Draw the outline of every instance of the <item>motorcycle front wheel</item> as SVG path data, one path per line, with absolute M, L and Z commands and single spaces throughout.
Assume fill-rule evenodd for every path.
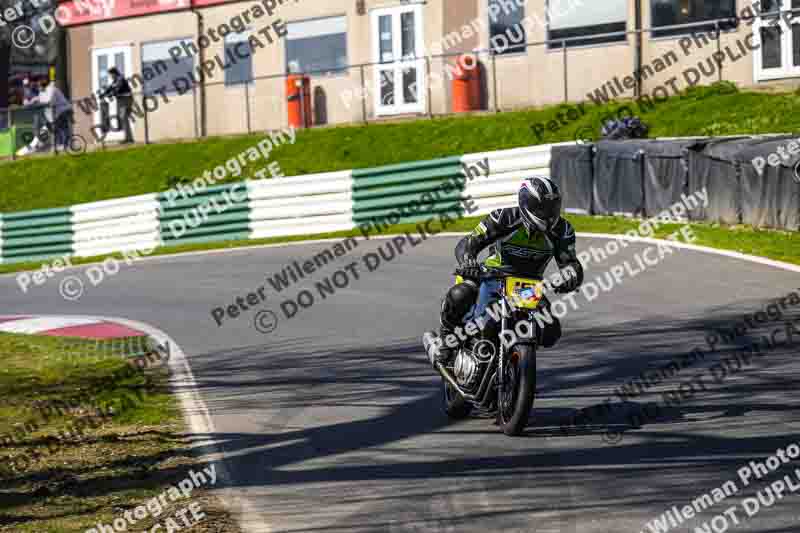
M 536 390 L 536 357 L 535 346 L 529 345 L 514 345 L 511 350 L 508 360 L 504 366 L 503 390 L 498 390 L 498 423 L 505 434 L 511 436 L 517 436 L 522 433 L 528 421 L 533 404 Z

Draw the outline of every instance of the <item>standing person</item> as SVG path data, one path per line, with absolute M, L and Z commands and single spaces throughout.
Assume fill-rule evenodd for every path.
M 133 100 L 133 96 L 131 88 L 127 80 L 124 78 L 116 67 L 111 67 L 108 72 L 112 79 L 112 83 L 102 92 L 102 97 L 114 97 L 117 101 L 117 107 L 118 121 L 122 123 L 117 127 L 124 127 L 125 133 L 125 138 L 123 143 L 130 143 L 134 142 L 132 130 L 130 123 Z
M 30 78 L 26 76 L 23 80 L 23 104 L 25 107 L 36 106 L 33 110 L 33 115 L 32 119 L 33 123 L 33 131 L 36 138 L 38 138 L 42 122 L 47 122 L 42 120 L 42 109 L 39 105 L 39 91 L 36 84 L 32 84 Z
M 38 97 L 38 103 L 48 106 L 44 109 L 44 115 L 50 128 L 54 131 L 56 150 L 63 149 L 68 146 L 70 135 L 70 125 L 72 121 L 72 106 L 54 82 L 49 82 L 44 78 L 41 83 L 41 92 Z
M 23 88 L 23 105 L 28 106 L 34 104 L 38 102 L 38 98 L 39 92 L 35 85 L 31 84 L 30 77 L 25 77 L 22 82 Z

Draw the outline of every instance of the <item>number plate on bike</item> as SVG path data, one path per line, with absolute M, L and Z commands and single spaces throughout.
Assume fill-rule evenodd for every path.
M 509 277 L 506 280 L 506 292 L 512 305 L 516 307 L 527 309 L 536 309 L 538 306 L 543 296 L 542 281 L 525 278 Z

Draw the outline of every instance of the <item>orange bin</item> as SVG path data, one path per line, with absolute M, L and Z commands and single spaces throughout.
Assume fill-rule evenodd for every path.
M 309 75 L 293 75 L 287 76 L 286 83 L 288 118 L 289 126 L 296 128 L 310 127 L 312 123 L 311 94 Z
M 480 109 L 480 70 L 477 58 L 473 55 L 463 55 L 458 58 L 457 66 L 452 82 L 453 108 L 453 113 L 461 113 Z

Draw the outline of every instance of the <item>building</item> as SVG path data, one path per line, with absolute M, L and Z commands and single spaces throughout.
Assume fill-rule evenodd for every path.
M 237 133 L 283 127 L 287 123 L 286 72 L 310 72 L 315 124 L 334 124 L 418 114 L 443 114 L 451 111 L 451 81 L 454 71 L 455 55 L 479 49 L 485 107 L 507 109 L 556 103 L 642 95 L 656 99 L 692 84 L 705 84 L 723 79 L 747 86 L 800 75 L 800 28 L 791 12 L 759 13 L 755 8 L 791 10 L 795 0 L 760 1 L 753 8 L 747 0 L 260 0 L 78 0 L 59 5 L 58 20 L 68 28 L 68 68 L 72 99 L 80 100 L 106 85 L 110 66 L 116 66 L 133 79 L 146 116 L 136 120 L 136 136 L 152 140 Z M 75 116 L 85 131 L 101 119 L 90 101 L 84 100 Z

